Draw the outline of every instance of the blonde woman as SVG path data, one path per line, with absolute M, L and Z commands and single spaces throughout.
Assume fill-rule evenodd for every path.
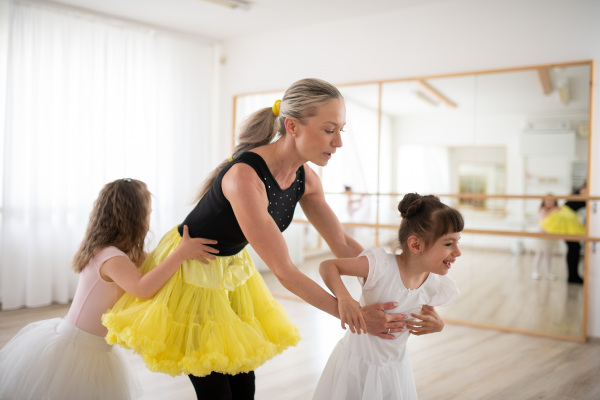
M 149 369 L 174 375 L 184 373 L 189 375 L 199 399 L 254 399 L 254 369 L 300 340 L 298 332 L 282 307 L 273 298 L 244 247 L 249 243 L 285 287 L 310 304 L 338 318 L 337 300 L 292 263 L 282 231 L 288 227 L 298 204 L 338 258 L 356 256 L 364 249 L 345 232 L 341 224 L 325 200 L 323 189 L 317 174 L 306 164 L 310 162 L 324 167 L 342 145 L 343 128 L 346 122 L 344 99 L 333 85 L 319 79 L 304 79 L 292 84 L 280 101 L 251 115 L 242 127 L 234 154 L 214 170 L 200 191 L 197 205 L 180 225 L 166 234 L 144 268 L 147 272 L 178 247 L 183 225 L 188 225 L 191 237 L 209 237 L 218 240 L 219 257 L 208 266 L 186 266 L 149 302 L 126 295 L 104 319 L 109 330 L 108 341 L 133 349 L 142 355 Z M 374 304 L 363 310 L 370 333 L 389 338 L 404 328 L 406 315 L 388 314 L 383 310 L 394 308 L 394 303 Z M 433 311 L 424 317 L 421 334 L 441 330 L 444 322 Z

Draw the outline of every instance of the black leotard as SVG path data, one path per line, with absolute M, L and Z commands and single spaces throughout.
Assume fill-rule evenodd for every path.
M 239 225 L 229 202 L 223 194 L 221 183 L 224 175 L 232 166 L 239 162 L 246 163 L 254 169 L 265 185 L 266 192 L 269 202 L 268 210 L 281 231 L 285 230 L 291 223 L 296 205 L 304 193 L 305 187 L 305 173 L 303 165 L 296 172 L 296 179 L 291 186 L 285 189 L 281 189 L 261 156 L 253 152 L 245 152 L 231 162 L 220 171 L 212 186 L 185 219 L 179 227 L 179 233 L 183 234 L 183 225 L 188 225 L 190 237 L 200 237 L 213 239 L 219 242 L 215 245 L 210 245 L 219 250 L 219 256 L 229 256 L 239 253 L 248 243 Z

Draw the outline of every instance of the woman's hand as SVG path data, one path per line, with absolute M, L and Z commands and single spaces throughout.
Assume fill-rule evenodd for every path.
M 444 322 L 437 312 L 435 310 L 433 306 L 423 305 L 420 315 L 415 313 L 410 315 L 418 320 L 407 321 L 407 325 L 411 334 L 417 335 L 421 335 L 443 331 L 444 326 Z
M 382 338 L 389 339 L 393 339 L 396 337 L 390 333 L 403 332 L 407 323 L 406 320 L 407 316 L 405 314 L 393 313 L 385 313 L 384 310 L 389 310 L 394 309 L 397 305 L 397 303 L 391 302 L 386 303 L 376 303 L 361 308 L 362 314 L 367 326 L 367 332 L 372 335 Z
M 352 333 L 356 333 L 361 334 L 362 332 L 367 333 L 367 327 L 361 311 L 360 303 L 350 297 L 351 298 L 345 299 L 338 299 L 338 306 L 342 328 L 346 330 L 346 323 L 350 329 Z
M 195 259 L 203 263 L 208 264 L 209 260 L 213 260 L 217 258 L 212 254 L 217 254 L 220 252 L 212 247 L 206 245 L 211 244 L 217 244 L 216 240 L 201 238 L 191 238 L 189 235 L 188 225 L 184 225 L 183 230 L 182 240 L 177 249 L 185 259 Z

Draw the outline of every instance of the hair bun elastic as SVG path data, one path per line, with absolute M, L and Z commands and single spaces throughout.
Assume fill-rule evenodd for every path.
M 279 115 L 281 100 L 276 100 L 272 107 L 272 111 L 275 117 L 278 117 Z

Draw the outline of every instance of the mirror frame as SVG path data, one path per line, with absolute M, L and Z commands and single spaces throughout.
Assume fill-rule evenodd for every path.
M 497 325 L 457 319 L 445 319 L 446 322 L 512 332 L 522 333 L 537 336 L 548 337 L 577 342 L 585 342 L 587 338 L 587 321 L 589 289 L 589 264 L 592 243 L 600 242 L 600 237 L 594 237 L 590 235 L 591 212 L 586 214 L 586 235 L 566 235 L 503 230 L 464 229 L 464 233 L 479 235 L 492 235 L 551 239 L 577 241 L 584 241 L 584 272 L 582 334 L 578 337 L 566 336 L 558 334 L 520 329 L 514 327 Z M 467 76 L 474 76 L 490 74 L 531 70 L 538 70 L 586 65 L 590 67 L 588 126 L 588 143 L 587 182 L 592 181 L 592 147 L 592 131 L 591 127 L 593 106 L 594 60 L 589 60 L 536 65 L 435 75 L 422 76 L 382 80 L 336 84 L 342 91 L 344 87 L 363 85 L 377 85 L 379 99 L 377 136 L 378 146 L 381 141 L 382 95 L 383 84 L 392 82 L 423 81 L 431 79 Z M 377 193 L 354 193 L 363 196 L 377 196 L 375 222 L 371 223 L 342 223 L 347 227 L 358 227 L 373 228 L 375 233 L 375 245 L 379 246 L 379 236 L 381 230 L 397 229 L 397 225 L 391 225 L 380 223 L 379 199 L 384 196 L 393 196 L 397 198 L 403 195 L 402 193 L 381 193 L 378 189 Z M 499 199 L 531 199 L 540 200 L 540 195 L 505 195 L 468 194 L 452 193 L 435 193 L 439 197 L 476 200 Z M 235 95 L 233 99 L 233 125 L 231 140 L 231 149 L 235 146 L 236 131 L 237 125 L 237 105 L 240 98 L 260 94 L 281 93 L 285 90 L 271 90 Z M 598 196 L 553 195 L 559 200 L 576 200 L 585 201 L 588 210 L 593 208 L 591 202 L 600 200 Z M 305 224 L 309 221 L 294 218 L 293 223 Z M 325 194 L 343 194 L 343 192 L 329 193 Z M 379 175 L 376 185 L 379 189 Z M 319 237 L 320 244 L 325 242 Z M 318 173 L 322 173 L 321 169 L 317 168 Z

